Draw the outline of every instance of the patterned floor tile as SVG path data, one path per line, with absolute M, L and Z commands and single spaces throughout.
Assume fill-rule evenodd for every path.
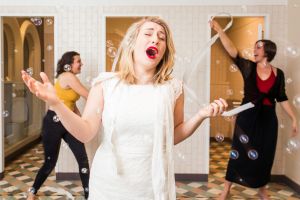
M 187 200 L 199 199 L 203 200 L 207 199 L 211 200 L 216 199 L 221 192 L 224 186 L 224 180 L 227 163 L 229 156 L 230 144 L 226 142 L 219 143 L 212 141 L 211 143 L 210 156 L 210 169 L 209 182 L 176 182 L 177 199 L 180 200 L 182 199 Z M 24 200 L 28 187 L 32 185 L 37 171 L 43 163 L 43 149 L 41 144 L 35 146 L 23 155 L 11 162 L 5 167 L 5 176 L 3 180 L 0 180 L 0 200 L 13 200 L 17 199 Z M 38 193 L 39 200 L 65 200 L 71 196 L 76 200 L 83 200 L 83 192 L 80 181 L 56 181 L 54 171 L 48 178 L 43 186 Z M 300 195 L 295 192 L 284 184 L 275 183 L 271 183 L 267 185 L 271 199 L 280 199 L 293 200 L 300 199 Z M 231 191 L 230 199 L 258 199 L 257 190 L 241 186 L 234 184 Z

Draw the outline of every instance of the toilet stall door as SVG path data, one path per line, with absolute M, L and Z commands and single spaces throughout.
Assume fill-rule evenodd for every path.
M 0 52 L 0 64 L 1 68 L 0 73 L 1 80 L 0 85 L 0 110 L 1 114 L 0 127 L 0 181 L 3 177 L 4 173 L 4 121 L 2 116 L 3 110 L 3 80 L 3 68 L 4 64 L 2 60 L 3 56 L 3 50 L 2 52 L 3 46 L 3 36 L 2 32 L 3 28 L 2 20 L 0 17 L 0 45 L 1 43 Z

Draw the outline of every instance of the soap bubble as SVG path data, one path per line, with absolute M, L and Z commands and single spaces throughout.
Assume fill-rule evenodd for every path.
M 288 153 L 293 153 L 295 151 L 299 149 L 300 145 L 299 139 L 298 141 L 296 138 L 291 138 L 287 141 L 286 150 Z
M 248 157 L 252 160 L 256 160 L 258 157 L 258 152 L 256 150 L 252 149 L 248 151 Z
M 117 49 L 114 47 L 109 47 L 107 50 L 107 55 L 112 58 L 114 58 L 115 57 L 117 53 Z
M 293 99 L 293 103 L 295 107 L 300 108 L 300 95 L 296 95 Z
M 30 67 L 26 69 L 27 74 L 30 76 L 34 75 L 33 74 L 33 69 L 34 68 Z
M 235 160 L 238 159 L 239 155 L 238 151 L 236 150 L 231 150 L 230 153 L 230 158 Z
M 219 143 L 224 141 L 224 135 L 220 133 L 217 133 L 215 137 L 216 141 L 219 142 Z
M 240 142 L 244 144 L 247 144 L 249 142 L 249 138 L 246 134 L 242 134 L 239 138 Z
M 229 71 L 232 72 L 237 72 L 238 70 L 238 69 L 237 65 L 233 64 L 232 63 L 229 67 Z
M 3 117 L 8 117 L 9 115 L 9 111 L 5 110 L 4 110 L 2 114 Z
M 38 26 L 42 25 L 42 21 L 43 23 L 42 18 L 38 17 L 32 17 L 31 19 L 32 23 L 36 26 Z
M 68 72 L 71 71 L 71 65 L 67 64 L 65 65 L 64 66 L 64 71 Z
M 292 45 L 287 46 L 284 50 L 284 52 L 286 56 L 294 58 L 299 56 L 300 55 L 300 51 L 299 47 Z
M 60 121 L 58 116 L 56 115 L 53 116 L 53 121 L 55 122 L 59 122 Z

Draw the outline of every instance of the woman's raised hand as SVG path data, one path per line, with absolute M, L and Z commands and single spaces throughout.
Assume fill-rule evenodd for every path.
M 41 78 L 43 83 L 42 83 L 38 81 L 33 78 L 23 70 L 22 71 L 22 78 L 24 82 L 31 92 L 39 98 L 47 103 L 51 106 L 52 106 L 60 102 L 60 101 L 56 94 L 55 90 L 53 86 L 50 82 L 46 74 L 43 72 L 40 73 Z
M 209 21 L 210 25 L 211 28 L 217 32 L 221 31 L 222 29 L 220 25 L 219 25 L 217 21 L 216 23 L 216 21 L 212 19 L 212 20 Z
M 207 118 L 208 117 L 212 117 L 219 116 L 225 111 L 228 106 L 227 102 L 224 99 L 220 98 L 217 100 L 215 100 L 207 106 L 199 110 L 198 114 L 203 117 Z

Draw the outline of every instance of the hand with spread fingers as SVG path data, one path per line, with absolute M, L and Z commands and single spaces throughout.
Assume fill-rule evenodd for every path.
M 43 83 L 40 82 L 33 78 L 28 74 L 24 71 L 22 71 L 22 78 L 25 83 L 31 92 L 37 96 L 39 98 L 47 103 L 51 106 L 56 104 L 60 101 L 56 94 L 55 90 L 53 86 L 50 82 L 46 74 L 43 72 L 40 73 L 41 78 L 43 82 Z

